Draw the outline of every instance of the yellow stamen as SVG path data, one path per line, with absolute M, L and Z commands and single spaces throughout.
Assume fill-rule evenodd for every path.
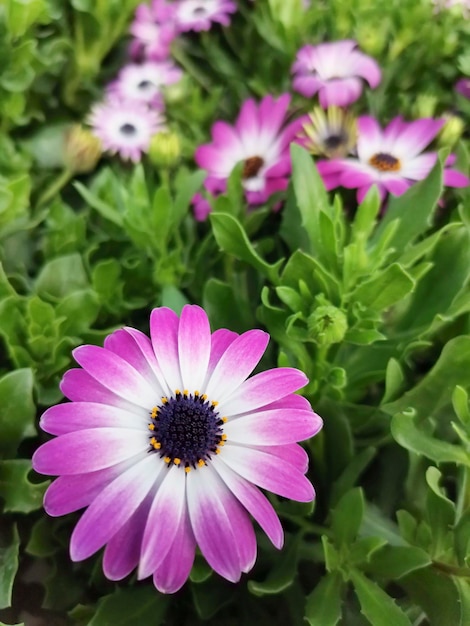
M 199 396 L 200 392 L 197 390 L 194 391 L 194 396 L 197 397 Z
M 163 404 L 169 403 L 168 402 L 168 398 L 166 397 L 162 397 L 161 400 Z
M 181 461 L 182 460 L 178 458 L 174 458 L 176 459 L 173 459 L 174 464 L 176 465 L 180 465 Z
M 223 417 L 221 418 L 222 422 L 226 423 L 228 420 L 228 418 L 227 417 Z
M 167 456 L 168 457 L 164 457 L 164 459 L 163 459 L 165 463 L 169 464 L 171 462 L 171 458 Z
M 158 450 L 159 449 L 161 448 L 161 444 L 160 442 L 156 442 L 154 445 L 154 448 Z
M 148 429 L 152 431 L 156 430 L 155 429 L 155 425 L 153 423 L 149 423 L 151 424 L 148 424 Z
M 206 394 L 202 394 L 201 397 L 201 399 L 205 402 L 207 400 L 207 396 Z
M 222 434 L 221 437 L 222 440 L 225 441 L 227 440 L 227 436 L 226 434 Z
M 189 392 L 186 388 L 183 392 L 184 397 L 185 396 L 188 396 L 189 394 Z
M 181 395 L 181 391 L 178 389 L 176 389 L 175 392 L 176 395 Z
M 150 440 L 150 444 L 153 446 L 155 446 L 157 442 L 156 438 L 154 437 L 153 436 Z
M 212 401 L 211 404 L 214 408 L 215 407 L 220 403 L 217 401 Z
M 216 447 L 215 454 L 220 454 L 220 450 L 221 449 L 217 448 Z M 218 444 L 221 445 L 222 445 L 222 443 Z
M 158 408 L 156 407 L 154 407 L 151 412 L 151 417 L 154 418 L 157 416 L 158 412 Z
M 188 466 L 185 467 L 185 472 L 188 473 L 191 471 L 191 468 Z
M 202 467 L 206 464 L 205 463 L 203 459 L 200 459 L 197 464 L 199 468 L 200 467 Z

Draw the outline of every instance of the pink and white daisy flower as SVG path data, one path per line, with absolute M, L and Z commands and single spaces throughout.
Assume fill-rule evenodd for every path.
M 357 201 L 361 202 L 372 185 L 377 185 L 382 200 L 389 193 L 399 197 L 417 181 L 425 179 L 437 161 L 437 152 L 421 152 L 433 140 L 446 121 L 425 118 L 411 122 L 404 122 L 401 117 L 395 117 L 383 131 L 376 119 L 367 115 L 358 118 L 357 158 L 353 157 L 318 161 L 317 167 L 328 190 L 339 186 L 357 190 Z M 460 172 L 452 170 L 448 167 L 444 171 L 444 184 L 451 187 L 467 187 L 468 178 Z M 448 159 L 446 165 L 450 166 L 454 161 Z
M 249 204 L 256 205 L 264 203 L 273 193 L 286 189 L 291 169 L 289 145 L 301 127 L 300 119 L 287 124 L 287 111 L 290 101 L 290 94 L 283 94 L 277 100 L 270 95 L 264 97 L 258 104 L 252 99 L 246 100 L 243 104 L 234 126 L 222 121 L 217 121 L 212 128 L 212 143 L 203 145 L 196 149 L 195 158 L 197 165 L 209 172 L 204 184 L 209 193 L 217 194 L 226 190 L 227 179 L 237 163 L 243 161 L 242 181 Z
M 115 97 L 109 97 L 104 101 L 94 105 L 89 116 L 88 122 L 92 127 L 93 134 L 100 139 L 104 150 L 113 154 L 118 154 L 122 159 L 136 162 L 140 161 L 142 154 L 148 150 L 151 138 L 155 133 L 165 128 L 164 118 L 158 111 L 149 109 L 145 103 L 134 100 L 125 100 Z
M 131 45 L 131 56 L 134 58 L 143 56 L 148 59 L 155 60 L 163 60 L 169 57 L 171 43 L 179 33 L 174 22 L 174 5 L 169 3 L 164 0 L 153 0 L 150 5 L 146 4 L 142 4 L 137 7 L 134 20 L 130 27 L 130 32 L 135 38 Z
M 193 31 L 202 31 L 210 29 L 213 23 L 219 23 L 227 27 L 230 23 L 230 14 L 237 12 L 237 6 L 232 0 L 181 0 L 175 3 L 175 21 L 180 32 Z
M 429 174 L 436 161 L 438 155 L 434 152 L 422 153 L 423 149 L 433 140 L 444 124 L 444 120 L 425 118 L 410 122 L 404 122 L 401 117 L 395 117 L 383 131 L 375 118 L 368 116 L 360 116 L 358 122 L 357 158 L 353 157 L 318 161 L 317 166 L 328 190 L 340 186 L 348 188 L 357 188 L 357 201 L 361 202 L 372 185 L 377 184 L 382 200 L 388 192 L 396 196 L 401 195 L 415 182 L 423 179 Z
M 313 412 L 307 400 L 294 393 L 308 382 L 303 372 L 288 367 L 269 370 L 247 378 L 259 362 L 270 336 L 259 329 L 239 334 L 223 329 L 211 333 L 207 316 L 199 306 L 184 306 L 180 318 L 170 308 L 153 309 L 150 320 L 150 338 L 134 328 L 119 329 L 107 337 L 103 348 L 91 345 L 81 346 L 72 352 L 80 367 L 67 371 L 61 383 L 61 390 L 71 402 L 51 407 L 41 416 L 41 428 L 57 437 L 43 444 L 32 457 L 35 470 L 43 474 L 59 476 L 46 491 L 44 506 L 50 516 L 60 516 L 86 507 L 71 536 L 70 554 L 73 561 L 86 559 L 104 546 L 103 571 L 110 580 L 121 580 L 137 567 L 139 580 L 152 575 L 155 586 L 164 593 L 176 592 L 185 582 L 191 569 L 197 545 L 212 569 L 233 583 L 252 568 L 256 558 L 256 540 L 251 515 L 278 549 L 283 545 L 283 531 L 275 510 L 258 487 L 298 501 L 312 501 L 315 491 L 306 476 L 307 454 L 296 442 L 314 436 L 322 426 L 321 418 Z
M 162 87 L 178 82 L 182 76 L 182 70 L 170 61 L 148 61 L 140 64 L 132 63 L 122 68 L 118 75 L 117 79 L 108 86 L 109 91 L 118 95 L 121 99 L 138 100 L 161 109 L 164 108 L 162 91 Z
M 352 40 L 343 40 L 335 42 L 304 46 L 298 51 L 296 59 L 292 67 L 293 76 L 293 88 L 304 96 L 310 98 L 318 92 L 320 105 L 324 108 L 334 105 L 342 107 L 350 105 L 360 97 L 362 90 L 362 79 L 366 80 L 372 89 L 377 87 L 381 79 L 381 71 L 375 60 L 356 49 L 357 43 Z

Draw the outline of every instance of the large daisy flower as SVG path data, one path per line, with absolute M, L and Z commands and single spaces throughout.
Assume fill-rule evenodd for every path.
M 157 132 L 165 128 L 164 119 L 160 113 L 155 110 L 150 110 L 145 103 L 134 100 L 125 100 L 115 97 L 108 97 L 105 101 L 96 104 L 92 109 L 88 120 L 92 128 L 93 134 L 100 139 L 104 150 L 114 154 L 119 154 L 122 159 L 137 162 L 141 159 L 142 153 L 147 152 L 150 144 L 151 137 Z
M 57 437 L 43 444 L 33 456 L 33 466 L 39 473 L 59 476 L 46 491 L 44 506 L 49 515 L 58 516 L 86 507 L 72 534 L 70 551 L 73 561 L 84 560 L 104 546 L 103 571 L 110 580 L 120 580 L 137 567 L 139 580 L 152 575 L 155 586 L 162 592 L 175 592 L 185 583 L 192 566 L 197 545 L 213 570 L 234 583 L 253 566 L 256 556 L 256 541 L 250 515 L 259 523 L 277 549 L 283 545 L 283 530 L 273 507 L 257 487 L 300 501 L 312 501 L 315 490 L 305 476 L 308 455 L 296 442 L 315 435 L 323 424 L 306 399 L 294 393 L 308 382 L 304 374 L 293 368 L 280 368 L 261 372 L 247 379 L 266 349 L 270 335 L 258 329 L 239 335 L 224 328 L 211 333 L 207 316 L 199 306 L 185 305 L 179 318 L 170 308 L 153 309 L 150 320 L 150 337 L 132 328 L 119 329 L 107 337 L 103 348 L 90 345 L 78 347 L 72 354 L 81 367 L 67 371 L 61 383 L 61 390 L 71 402 L 51 407 L 41 416 L 41 428 Z
M 435 152 L 422 153 L 423 149 L 433 140 L 443 125 L 445 121 L 425 118 L 410 122 L 404 122 L 401 117 L 395 117 L 383 131 L 375 118 L 368 116 L 360 116 L 358 122 L 357 157 L 319 161 L 317 166 L 328 189 L 340 186 L 357 189 L 357 198 L 360 203 L 372 185 L 377 185 L 382 198 L 388 193 L 399 196 L 404 193 L 414 182 L 424 179 L 429 173 L 436 162 L 437 156 Z
M 116 80 L 109 85 L 109 92 L 117 94 L 120 98 L 138 100 L 162 109 L 163 107 L 162 87 L 178 82 L 182 76 L 182 70 L 170 61 L 148 61 L 143 63 L 132 63 L 121 69 Z
M 180 32 L 191 31 L 200 31 L 209 30 L 214 22 L 227 26 L 230 24 L 230 14 L 237 12 L 237 7 L 235 3 L 230 0 L 181 0 L 175 3 L 175 21 Z
M 243 160 L 242 178 L 247 200 L 252 205 L 262 204 L 276 191 L 284 190 L 287 186 L 291 167 L 289 152 L 289 145 L 300 128 L 300 122 L 296 121 L 286 124 L 290 96 L 285 94 L 276 99 L 269 95 L 263 98 L 258 105 L 252 98 L 244 102 L 234 126 L 222 121 L 216 122 L 212 128 L 212 143 L 203 145 L 196 150 L 195 157 L 196 163 L 209 173 L 204 184 L 208 191 L 215 194 L 225 191 L 228 177 L 236 164 Z
M 380 83 L 381 77 L 380 68 L 374 59 L 356 50 L 357 43 L 352 40 L 344 40 L 335 42 L 304 46 L 298 51 L 296 59 L 292 67 L 293 76 L 293 88 L 306 97 L 310 98 L 318 92 L 320 105 L 324 108 L 334 105 L 342 107 L 347 106 L 355 101 L 360 97 L 362 90 L 362 79 L 366 80 L 373 89 Z

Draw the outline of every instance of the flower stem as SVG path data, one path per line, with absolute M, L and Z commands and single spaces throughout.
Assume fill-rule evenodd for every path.
M 69 181 L 73 177 L 73 172 L 68 169 L 64 169 L 62 172 L 41 195 L 37 202 L 37 208 L 41 207 L 49 202 Z

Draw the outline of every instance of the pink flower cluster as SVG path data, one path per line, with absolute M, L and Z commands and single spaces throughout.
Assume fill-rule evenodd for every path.
M 237 163 L 242 162 L 242 181 L 247 202 L 251 207 L 263 204 L 275 193 L 286 189 L 291 171 L 289 148 L 290 142 L 296 142 L 326 157 L 317 162 L 318 169 L 328 190 L 338 187 L 357 189 L 357 199 L 360 203 L 372 185 L 376 185 L 383 200 L 387 194 L 401 195 L 415 182 L 423 179 L 429 174 L 437 159 L 436 151 L 422 152 L 434 139 L 445 123 L 443 119 L 420 119 L 409 123 L 397 116 L 383 131 L 376 119 L 368 115 L 360 116 L 356 124 L 352 115 L 344 110 L 361 96 L 364 81 L 373 89 L 381 82 L 381 71 L 375 60 L 359 51 L 354 40 L 346 40 L 316 45 L 306 45 L 299 50 L 292 67 L 293 89 L 309 99 L 318 94 L 320 106 L 328 111 L 317 110 L 309 117 L 302 117 L 292 120 L 289 115 L 290 94 L 283 94 L 277 100 L 269 95 L 264 97 L 258 105 L 252 98 L 245 101 L 233 126 L 218 120 L 212 127 L 212 142 L 198 147 L 195 153 L 195 162 L 208 173 L 203 186 L 211 196 L 225 192 L 229 175 Z M 454 187 L 467 187 L 470 183 L 467 176 L 451 168 L 456 159 L 452 155 L 447 159 L 444 174 L 444 185 Z M 205 219 L 212 208 L 207 195 L 197 194 L 194 199 L 195 218 L 199 220 Z
M 184 73 L 170 58 L 170 47 L 173 40 L 179 35 L 188 31 L 208 30 L 214 22 L 227 26 L 230 22 L 230 14 L 235 12 L 237 7 L 231 0 L 181 0 L 169 3 L 165 0 L 152 0 L 151 4 L 142 4 L 137 7 L 134 20 L 130 28 L 133 38 L 129 50 L 131 62 L 120 70 L 116 79 L 108 85 L 104 100 L 93 107 L 88 120 L 94 133 L 101 141 L 104 150 L 114 154 L 119 154 L 123 159 L 138 162 L 150 146 L 152 136 L 166 128 L 164 115 L 165 105 L 163 92 L 165 87 L 179 81 Z

